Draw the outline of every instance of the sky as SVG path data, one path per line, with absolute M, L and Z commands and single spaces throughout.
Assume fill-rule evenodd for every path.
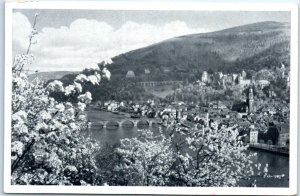
M 164 40 L 178 36 L 190 34 L 209 32 L 246 24 L 264 21 L 290 22 L 290 12 L 268 11 L 261 12 L 231 11 L 162 11 L 98 10 L 57 10 L 15 9 L 13 13 L 13 54 L 25 53 L 27 49 L 29 41 L 28 37 L 30 34 L 35 14 L 38 13 L 36 28 L 39 34 L 34 39 L 35 44 L 33 44 L 30 51 L 36 58 L 35 62 L 26 69 L 33 70 L 37 70 L 41 72 L 48 71 L 79 71 L 85 68 L 91 68 L 96 67 L 98 63 L 104 60 L 129 51 L 157 43 Z

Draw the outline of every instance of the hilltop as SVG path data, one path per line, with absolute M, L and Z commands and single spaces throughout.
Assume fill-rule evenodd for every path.
M 188 35 L 172 38 L 153 45 L 132 51 L 117 56 L 112 59 L 114 63 L 109 67 L 113 77 L 125 77 L 128 70 L 133 70 L 136 76 L 142 80 L 169 80 L 181 78 L 181 79 L 195 77 L 200 77 L 196 74 L 205 70 L 230 72 L 231 71 L 240 71 L 243 69 L 255 71 L 272 66 L 276 66 L 282 62 L 289 66 L 290 36 L 290 26 L 288 23 L 272 22 L 260 22 L 226 29 L 214 32 Z M 151 73 L 146 77 L 144 70 L 149 69 Z

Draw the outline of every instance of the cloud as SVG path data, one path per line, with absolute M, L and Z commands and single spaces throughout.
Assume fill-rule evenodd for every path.
M 32 46 L 31 52 L 35 55 L 37 60 L 33 66 L 29 69 L 42 71 L 71 70 L 81 70 L 87 67 L 93 67 L 103 60 L 120 54 L 126 52 L 153 44 L 164 40 L 170 38 L 182 35 L 205 32 L 205 29 L 196 28 L 192 28 L 182 21 L 174 21 L 161 25 L 157 25 L 128 21 L 116 29 L 106 22 L 88 19 L 84 19 L 80 18 L 75 20 L 68 26 L 61 26 L 60 28 L 44 27 L 39 33 L 37 37 L 38 43 Z M 31 28 L 27 17 L 18 12 L 13 15 L 13 45 L 14 52 L 24 51 L 28 45 L 28 37 Z
M 31 25 L 27 18 L 27 17 L 22 14 L 17 12 L 13 14 L 13 21 L 12 19 L 13 30 L 12 35 L 13 33 L 13 48 L 17 50 L 16 52 L 26 51 L 27 47 L 28 47 L 29 39 L 28 40 L 31 30 Z

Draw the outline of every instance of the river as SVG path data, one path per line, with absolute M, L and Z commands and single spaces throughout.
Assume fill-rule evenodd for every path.
M 288 187 L 289 185 L 288 178 L 289 180 L 289 157 L 263 151 L 250 149 L 248 153 L 256 153 L 257 155 L 253 157 L 253 162 L 258 164 L 258 160 L 263 166 L 268 163 L 269 167 L 269 173 L 272 175 L 278 175 L 283 174 L 286 176 L 280 180 L 276 179 L 271 179 L 257 178 L 257 187 Z M 153 127 L 143 126 L 133 127 L 129 128 L 119 127 L 103 128 L 99 125 L 95 124 L 91 126 L 89 134 L 95 139 L 104 144 L 105 143 L 111 144 L 111 145 L 119 143 L 121 139 L 126 138 L 131 138 L 136 136 L 139 134 L 138 129 L 149 128 L 155 132 L 159 129 L 153 125 Z M 108 112 L 96 110 L 89 110 L 88 115 L 89 121 L 94 122 L 100 121 L 115 120 L 120 120 L 126 118 L 123 115 L 115 114 Z

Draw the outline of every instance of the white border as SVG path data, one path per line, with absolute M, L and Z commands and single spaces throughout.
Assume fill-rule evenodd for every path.
M 12 3 L 10 2 L 5 4 L 5 81 L 4 86 L 5 90 L 4 101 L 5 130 L 4 135 L 5 136 L 4 143 L 4 192 L 9 193 L 62 193 L 85 194 L 160 194 L 183 195 L 215 194 L 230 195 L 259 195 L 263 194 L 268 195 L 295 195 L 297 192 L 297 123 L 298 115 L 297 111 L 298 107 L 298 91 L 297 93 L 298 85 L 298 5 L 294 3 L 215 3 L 175 2 L 141 2 L 115 1 L 111 2 L 71 1 L 53 1 L 49 2 L 45 1 L 43 2 L 34 2 Z M 200 10 L 223 11 L 291 11 L 291 65 L 290 106 L 290 163 L 289 168 L 290 184 L 289 188 L 222 188 L 216 187 L 212 188 L 194 187 L 130 187 L 122 186 L 124 187 L 78 186 L 32 186 L 10 185 L 10 179 L 11 177 L 10 172 L 11 158 L 10 160 L 11 122 L 11 70 L 12 48 L 12 9 L 68 9 L 119 10 Z

